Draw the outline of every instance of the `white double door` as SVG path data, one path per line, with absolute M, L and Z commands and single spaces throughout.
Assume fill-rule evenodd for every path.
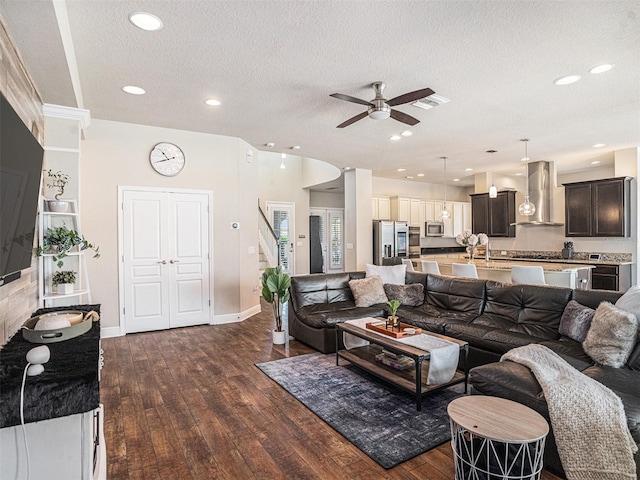
M 123 190 L 122 195 L 123 202 L 122 223 L 122 252 L 124 321 L 126 333 L 164 329 L 210 323 L 210 258 L 209 209 L 211 197 L 208 193 L 190 193 L 135 190 Z

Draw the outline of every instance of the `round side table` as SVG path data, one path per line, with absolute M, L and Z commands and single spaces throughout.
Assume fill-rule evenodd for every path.
M 495 397 L 474 395 L 456 398 L 448 406 L 451 428 L 456 480 L 473 480 L 477 479 L 496 480 L 539 480 L 543 467 L 543 456 L 545 440 L 549 430 L 546 420 L 534 410 L 513 401 Z

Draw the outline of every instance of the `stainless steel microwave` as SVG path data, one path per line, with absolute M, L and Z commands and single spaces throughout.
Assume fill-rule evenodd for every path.
M 432 236 L 433 237 L 439 237 L 444 236 L 444 223 L 441 221 L 429 221 L 425 223 L 425 235 L 428 237 Z

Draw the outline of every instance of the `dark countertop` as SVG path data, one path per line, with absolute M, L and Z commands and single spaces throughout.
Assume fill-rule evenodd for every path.
M 98 374 L 100 327 L 100 322 L 94 322 L 91 329 L 78 337 L 61 342 L 47 344 L 52 355 L 48 363 L 44 364 L 45 371 L 39 376 L 27 377 L 25 389 L 24 408 L 25 423 L 39 421 L 86 412 L 98 408 L 100 397 Z M 22 334 L 19 330 L 0 351 L 0 428 L 20 425 L 20 393 L 27 352 L 41 344 L 31 343 L 24 339 Z M 100 305 L 78 305 L 59 308 L 41 309 L 33 314 L 36 315 L 50 311 L 65 309 L 100 312 Z
M 538 258 L 535 259 L 529 258 L 509 257 L 497 256 L 492 256 L 491 261 L 504 261 L 533 262 L 552 263 L 573 264 L 594 265 L 592 266 L 605 265 L 614 265 L 614 266 L 631 264 L 634 262 L 614 261 L 597 261 L 584 259 Z

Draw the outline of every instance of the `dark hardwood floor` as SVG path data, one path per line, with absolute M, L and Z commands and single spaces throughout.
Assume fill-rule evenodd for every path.
M 107 449 L 109 480 L 161 479 L 165 480 L 252 479 L 394 479 L 449 480 L 454 478 L 451 446 L 447 443 L 389 470 L 383 469 L 256 368 L 255 363 L 308 353 L 314 350 L 292 339 L 287 346 L 273 346 L 271 336 L 273 317 L 269 305 L 263 303 L 263 312 L 241 323 L 215 326 L 202 326 L 136 334 L 102 340 L 105 362 L 101 377 L 101 396 L 105 409 L 104 431 Z M 545 473 L 543 480 L 555 480 L 555 476 Z

